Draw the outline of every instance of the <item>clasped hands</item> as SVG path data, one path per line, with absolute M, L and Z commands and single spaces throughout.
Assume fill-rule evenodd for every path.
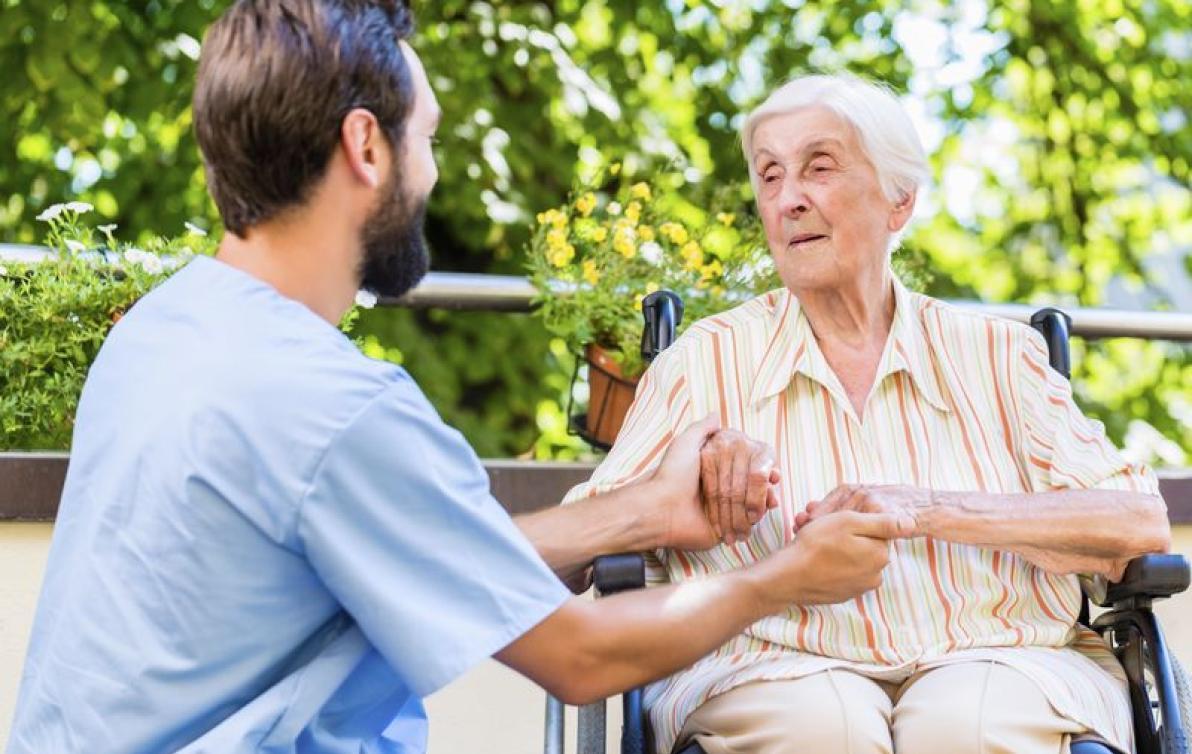
M 754 525 L 779 504 L 776 485 L 781 481 L 772 449 L 735 430 L 718 430 L 714 420 L 708 417 L 677 436 L 651 480 L 665 516 L 663 546 L 683 550 L 706 550 L 722 542 L 731 544 L 748 537 Z M 889 540 L 920 534 L 915 507 L 929 492 L 902 487 L 868 487 L 844 486 L 810 505 L 795 518 L 796 539 L 765 558 L 784 579 L 797 572 L 800 604 L 827 604 L 841 602 L 877 587 L 890 557 Z
M 679 465 L 670 456 L 691 457 L 690 451 L 698 447 L 699 477 L 698 491 L 672 504 L 666 546 L 688 550 L 707 549 L 721 543 L 732 544 L 748 538 L 754 525 L 779 504 L 777 489 L 781 478 L 774 453 L 770 446 L 734 429 L 718 429 L 712 419 L 704 419 L 702 432 L 685 433 L 668 454 L 669 466 Z M 916 536 L 922 534 L 919 512 L 934 502 L 930 490 L 901 485 L 841 485 L 820 500 L 812 502 L 796 516 L 794 530 L 799 531 L 832 513 L 851 511 L 860 514 L 879 514 L 890 521 L 897 536 Z

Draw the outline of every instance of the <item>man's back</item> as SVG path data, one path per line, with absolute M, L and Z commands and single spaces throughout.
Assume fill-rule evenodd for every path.
M 407 401 L 413 426 L 428 408 L 404 371 L 364 358 L 344 336 L 303 306 L 220 262 L 201 257 L 139 303 L 114 330 L 91 371 L 81 400 L 69 471 L 19 700 L 11 752 L 160 752 L 194 746 L 187 751 L 296 750 L 338 751 L 338 735 L 345 745 L 381 736 L 397 717 L 413 729 L 388 733 L 395 740 L 418 741 L 425 734 L 415 677 L 399 677 L 342 607 L 358 587 L 337 551 L 352 548 L 358 522 L 338 523 L 335 508 L 342 498 L 347 517 L 354 493 L 333 473 L 338 439 L 353 434 L 376 402 Z M 395 482 L 391 502 L 399 506 L 409 489 Z M 474 456 L 459 464 L 464 477 L 475 477 Z M 401 448 L 392 447 L 395 479 L 401 475 Z M 439 437 L 420 437 L 433 453 Z M 480 486 L 476 501 L 492 503 Z

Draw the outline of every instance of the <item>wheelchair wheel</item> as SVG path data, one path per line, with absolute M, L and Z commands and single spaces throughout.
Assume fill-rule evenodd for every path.
M 1179 661 L 1172 657 L 1172 667 L 1178 700 L 1178 704 L 1182 722 L 1186 732 L 1192 722 L 1192 677 L 1187 670 Z

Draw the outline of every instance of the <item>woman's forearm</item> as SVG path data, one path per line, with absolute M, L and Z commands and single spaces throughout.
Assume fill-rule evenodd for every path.
M 1048 553 L 1057 570 L 1081 571 L 1083 565 L 1124 561 L 1142 554 L 1166 551 L 1170 546 L 1170 528 L 1163 499 L 1149 494 L 1110 490 L 1059 490 L 1054 492 L 999 494 L 972 492 L 933 492 L 930 503 L 919 511 L 920 526 L 924 533 L 944 540 L 1008 550 L 1025 554 Z M 1065 559 L 1071 561 L 1071 568 L 1063 567 Z

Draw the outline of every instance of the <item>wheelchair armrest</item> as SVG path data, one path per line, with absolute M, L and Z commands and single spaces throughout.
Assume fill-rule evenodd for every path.
M 633 589 L 642 589 L 645 585 L 645 570 L 644 557 L 639 553 L 620 553 L 620 554 L 601 556 L 595 559 L 593 566 L 593 582 L 600 593 L 605 595 Z
M 639 553 L 621 553 L 597 557 L 593 564 L 593 582 L 601 596 L 624 591 L 645 588 L 645 557 Z M 646 727 L 642 704 L 643 695 L 641 687 L 626 691 L 623 695 L 621 754 L 643 754 L 647 749 Z M 603 751 L 603 738 L 601 738 L 598 751 Z
M 1085 592 L 1091 601 L 1100 606 L 1115 606 L 1132 601 L 1161 599 L 1185 591 L 1190 585 L 1190 571 L 1188 561 L 1180 554 L 1147 554 L 1131 560 L 1119 582 L 1110 583 L 1102 577 L 1082 581 Z

